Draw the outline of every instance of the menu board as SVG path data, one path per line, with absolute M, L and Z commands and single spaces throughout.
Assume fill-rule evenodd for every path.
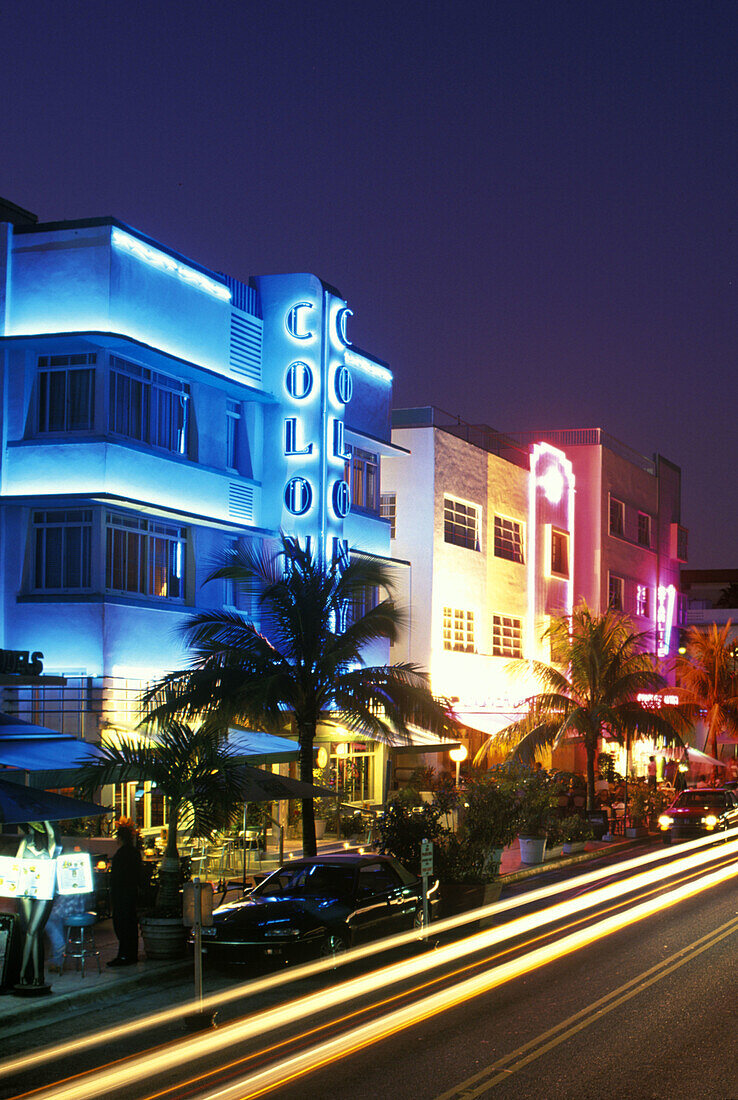
M 53 899 L 56 873 L 56 860 L 46 859 L 19 859 L 15 857 L 0 856 L 0 896 L 34 898 L 49 900 Z
M 92 892 L 94 887 L 90 853 L 76 852 L 68 855 L 60 855 L 55 861 L 57 869 L 57 893 L 64 895 L 78 895 Z

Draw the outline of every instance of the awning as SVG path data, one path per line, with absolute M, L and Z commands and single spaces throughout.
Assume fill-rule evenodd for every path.
M 460 723 L 471 730 L 479 732 L 490 737 L 494 737 L 502 730 L 525 717 L 526 711 L 507 711 L 475 710 L 455 707 L 454 714 Z
M 448 751 L 459 747 L 460 742 L 446 738 L 419 727 L 409 726 L 407 739 L 398 734 L 393 735 L 388 741 L 384 742 L 389 748 L 398 753 L 439 753 Z
M 727 767 L 727 764 L 714 758 L 695 748 L 691 747 L 687 747 L 686 751 L 690 760 L 697 764 L 710 764 L 722 767 Z
M 35 725 L 5 714 L 0 714 L 0 768 L 13 769 L 27 773 L 29 785 L 38 788 L 52 786 L 59 787 L 72 785 L 78 768 L 91 757 L 97 755 L 98 750 L 95 745 L 48 728 Z
M 299 757 L 299 747 L 294 741 L 260 731 L 247 730 L 234 727 L 229 727 L 227 736 L 226 743 L 238 756 L 242 756 L 250 764 L 267 763 L 265 764 L 291 762 Z

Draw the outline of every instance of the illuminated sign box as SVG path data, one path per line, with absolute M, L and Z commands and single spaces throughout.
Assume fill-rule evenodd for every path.
M 67 895 L 78 895 L 92 892 L 94 887 L 90 854 L 86 853 L 74 853 L 60 856 L 55 859 L 21 859 L 10 856 L 0 856 L 0 897 L 51 900 L 56 894 Z

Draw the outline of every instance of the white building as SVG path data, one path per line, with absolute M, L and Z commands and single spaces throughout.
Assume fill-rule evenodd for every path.
M 525 674 L 511 673 L 511 658 L 552 658 L 541 638 L 552 615 L 567 610 L 584 598 L 596 614 L 612 604 L 631 614 L 636 629 L 649 633 L 654 652 L 665 658 L 673 649 L 681 606 L 679 595 L 679 563 L 686 554 L 686 530 L 680 526 L 680 469 L 657 455 L 653 460 L 640 456 L 599 429 L 505 435 L 485 426 L 465 424 L 432 408 L 394 410 L 392 438 L 410 457 L 390 456 L 382 464 L 382 510 L 392 523 L 392 553 L 399 561 L 404 595 L 413 613 L 404 643 L 393 651 L 393 659 L 409 659 L 429 669 L 434 692 L 452 699 L 458 716 L 473 730 L 491 735 L 524 712 L 522 702 L 535 688 Z M 473 752 L 482 740 L 470 732 L 470 747 Z M 574 766 L 573 756 L 558 765 Z

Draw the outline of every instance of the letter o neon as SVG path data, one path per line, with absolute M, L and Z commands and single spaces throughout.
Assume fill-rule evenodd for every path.
M 295 360 L 288 366 L 285 377 L 285 384 L 288 394 L 296 400 L 303 400 L 309 396 L 313 387 L 313 372 L 309 365 L 303 361 Z
M 313 493 L 309 482 L 304 477 L 294 477 L 286 484 L 284 495 L 285 506 L 290 513 L 297 516 L 304 515 L 309 509 L 312 503 Z
M 345 518 L 349 511 L 350 507 L 350 493 L 348 484 L 343 480 L 335 482 L 332 493 L 334 512 L 341 518 Z
M 351 371 L 344 365 L 337 368 L 334 380 L 334 389 L 337 400 L 343 404 L 347 404 L 351 400 L 353 387 Z

